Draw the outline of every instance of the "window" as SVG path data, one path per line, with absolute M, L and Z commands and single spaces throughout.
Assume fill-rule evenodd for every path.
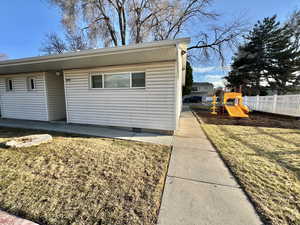
M 144 88 L 145 86 L 145 72 L 130 72 L 126 73 L 106 74 L 98 74 L 100 73 L 92 74 L 90 76 L 90 88 Z
M 126 74 L 120 74 L 104 75 L 104 88 L 130 88 L 130 73 Z
M 91 87 L 94 88 L 102 88 L 102 75 L 92 75 L 91 78 Z
M 145 87 L 145 72 L 138 72 L 136 73 L 132 73 L 132 87 Z
M 33 77 L 28 77 L 27 84 L 28 91 L 29 90 L 36 90 L 36 79 Z
M 7 79 L 6 82 L 6 91 L 13 91 L 13 80 L 11 79 Z

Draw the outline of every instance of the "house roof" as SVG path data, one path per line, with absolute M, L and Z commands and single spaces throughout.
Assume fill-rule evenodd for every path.
M 208 82 L 193 82 L 193 86 L 213 86 L 213 84 Z
M 0 61 L 0 75 L 33 72 L 56 71 L 67 69 L 87 68 L 103 66 L 134 64 L 151 62 L 155 62 L 176 60 L 177 55 L 174 46 L 182 44 L 186 46 L 190 43 L 190 38 L 180 38 L 182 39 L 160 41 L 117 47 L 104 48 L 98 49 L 84 50 L 76 52 L 46 56 L 42 56 Z

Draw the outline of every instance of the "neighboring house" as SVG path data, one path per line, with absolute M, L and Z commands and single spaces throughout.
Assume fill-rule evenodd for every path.
M 119 47 L 89 50 L 58 55 L 36 57 L 4 61 L 0 62 L 0 86 L 1 114 L 3 118 L 8 118 L 47 121 L 62 120 L 66 118 L 66 123 L 74 123 L 99 125 L 173 131 L 177 128 L 181 110 L 182 88 L 185 80 L 186 50 L 190 39 L 184 38 L 170 41 L 163 41 Z
M 207 97 L 209 97 L 213 96 L 214 92 L 214 87 L 212 83 L 204 82 L 194 82 L 192 86 L 191 94 L 188 95 L 184 97 L 187 98 L 189 98 L 194 96 L 201 97 L 202 101 L 206 101 Z
M 212 96 L 214 91 L 214 87 L 212 83 L 204 82 L 194 82 L 192 86 L 192 92 L 190 92 L 194 95 L 203 96 Z

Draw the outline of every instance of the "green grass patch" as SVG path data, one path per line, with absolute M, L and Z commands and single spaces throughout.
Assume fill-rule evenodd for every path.
M 257 210 L 263 218 L 266 224 L 281 225 L 293 225 L 300 224 L 300 150 L 300 131 L 296 129 L 267 128 L 261 127 L 223 125 L 211 125 L 205 124 L 201 126 L 218 149 L 220 153 L 247 193 L 253 202 Z
M 41 224 L 61 225 L 72 224 L 76 225 L 111 224 L 119 225 L 128 224 L 156 224 L 159 206 L 170 153 L 170 147 L 159 145 L 111 139 L 79 137 L 60 135 L 55 135 L 53 142 L 34 147 L 17 149 L 7 149 L 0 146 L 0 208 L 8 212 Z M 26 135 L 39 132 L 0 128 L 0 143 L 21 135 Z

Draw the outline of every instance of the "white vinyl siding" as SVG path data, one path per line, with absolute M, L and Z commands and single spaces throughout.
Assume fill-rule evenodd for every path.
M 172 62 L 158 63 L 152 64 L 136 65 L 95 68 L 95 69 L 70 70 L 64 71 L 67 111 L 68 122 L 72 123 L 93 124 L 97 125 L 116 126 L 168 130 L 174 130 L 176 127 L 175 121 L 176 116 L 175 97 L 176 61 Z M 93 89 L 89 88 L 89 74 L 98 73 L 125 73 L 134 71 L 145 71 L 146 75 L 146 88 L 140 88 L 104 89 L 106 88 Z
M 182 72 L 183 67 L 182 69 L 183 61 L 182 63 L 183 58 L 182 55 L 182 51 L 179 47 L 178 49 L 177 56 L 177 65 L 176 71 L 177 69 L 177 74 L 176 81 L 177 79 L 176 86 L 176 121 L 177 127 L 175 128 L 178 128 L 180 116 L 182 108 L 182 77 L 183 79 Z
M 44 73 L 39 73 L 37 74 L 21 74 L 17 75 L 1 76 L 0 81 L 1 110 L 2 117 L 7 118 L 35 120 L 48 121 L 45 87 Z M 36 77 L 36 87 L 35 91 L 28 91 L 27 84 L 27 79 L 32 76 Z M 6 79 L 12 79 L 13 83 L 13 91 L 7 91 L 6 84 Z
M 28 77 L 27 80 L 27 88 L 29 91 L 33 91 L 36 90 L 36 78 L 34 77 Z
M 64 92 L 64 82 L 63 75 L 56 76 L 55 72 L 47 72 L 46 75 L 46 86 L 48 105 L 49 121 L 65 119 L 66 117 L 65 97 Z

